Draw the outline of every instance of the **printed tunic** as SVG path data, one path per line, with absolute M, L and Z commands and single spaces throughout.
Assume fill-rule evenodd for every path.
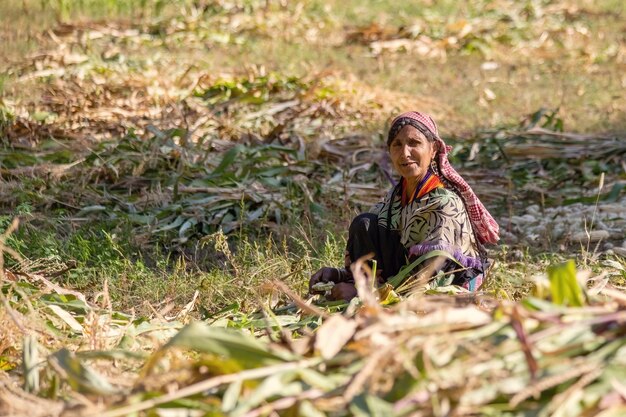
M 466 209 L 460 197 L 452 191 L 442 187 L 434 189 L 421 197 L 409 202 L 403 208 L 401 186 L 391 189 L 382 202 L 378 204 L 370 211 L 378 216 L 379 226 L 384 229 L 395 231 L 399 234 L 401 243 L 411 257 L 418 257 L 433 250 L 444 250 L 449 253 L 462 265 L 467 269 L 460 282 L 455 278 L 456 283 L 462 285 L 471 290 L 476 289 L 482 282 L 482 274 L 483 266 L 476 241 Z M 450 265 L 446 270 L 459 269 L 459 265 Z

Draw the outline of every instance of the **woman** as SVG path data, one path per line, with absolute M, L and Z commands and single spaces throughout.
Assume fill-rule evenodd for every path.
M 482 244 L 498 242 L 498 225 L 479 200 L 469 186 L 450 165 L 447 156 L 450 149 L 439 136 L 437 126 L 433 119 L 426 114 L 417 112 L 406 112 L 393 119 L 387 140 L 387 144 L 393 166 L 402 179 L 389 191 L 384 200 L 367 213 L 357 216 L 350 226 L 346 251 L 345 269 L 323 267 L 311 277 L 309 284 L 310 291 L 315 292 L 313 286 L 320 282 L 335 282 L 330 298 L 348 300 L 357 295 L 349 264 L 363 256 L 373 253 L 376 260 L 379 280 L 385 281 L 399 272 L 400 268 L 411 260 L 433 250 L 445 250 L 458 262 L 447 261 L 437 269 L 446 272 L 455 270 L 453 284 L 460 285 L 470 290 L 476 290 L 482 283 L 486 261 Z

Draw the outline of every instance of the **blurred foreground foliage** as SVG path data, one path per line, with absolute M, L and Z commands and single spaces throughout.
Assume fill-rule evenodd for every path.
M 189 316 L 195 305 L 196 295 L 186 306 L 166 309 L 151 318 L 111 311 L 107 285 L 100 296 L 89 302 L 82 293 L 59 287 L 41 275 L 4 271 L 1 298 L 5 307 L 0 313 L 0 323 L 8 332 L 0 340 L 0 381 L 4 390 L 0 405 L 14 415 L 58 416 L 70 408 L 79 415 L 121 416 L 139 412 L 149 415 L 168 415 L 175 410 L 192 415 L 332 415 L 436 416 L 443 410 L 456 415 L 511 415 L 564 416 L 587 415 L 618 416 L 626 410 L 626 401 L 620 393 L 626 367 L 626 348 L 623 334 L 626 324 L 623 293 L 608 282 L 608 277 L 576 271 L 573 261 L 551 267 L 547 275 L 536 277 L 534 295 L 519 302 L 497 301 L 486 294 L 428 295 L 418 292 L 390 307 L 382 307 L 379 292 L 371 292 L 369 271 L 355 268 L 359 297 L 347 305 L 321 308 L 306 304 L 283 284 L 267 287 L 264 295 L 277 301 L 256 312 L 243 312 L 236 303 L 197 322 Z M 615 263 L 614 268 L 626 274 L 625 264 Z M 295 303 L 283 298 L 288 293 Z

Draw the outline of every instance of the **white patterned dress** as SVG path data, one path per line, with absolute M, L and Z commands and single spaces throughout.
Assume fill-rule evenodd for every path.
M 444 250 L 454 257 L 458 263 L 468 269 L 457 276 L 454 283 L 461 285 L 471 290 L 475 290 L 481 285 L 484 266 L 466 209 L 460 197 L 452 191 L 442 187 L 434 189 L 420 198 L 402 206 L 401 190 L 399 186 L 389 191 L 383 201 L 375 206 L 370 211 L 378 216 L 378 223 L 381 228 L 395 231 L 399 234 L 401 243 L 411 258 L 418 257 L 433 250 Z M 449 262 L 444 270 L 459 269 L 459 265 Z

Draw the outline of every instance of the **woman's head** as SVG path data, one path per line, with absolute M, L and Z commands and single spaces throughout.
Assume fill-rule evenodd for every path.
M 410 125 L 422 132 L 429 140 L 434 141 L 439 138 L 438 127 L 433 118 L 424 113 L 416 112 L 412 111 L 403 113 L 393 119 L 389 132 L 387 140 L 387 145 L 389 146 L 394 138 L 403 127 L 407 125 Z
M 426 114 L 417 112 L 406 112 L 395 118 L 392 122 L 387 142 L 394 166 L 404 177 L 402 169 L 410 175 L 425 175 L 431 160 L 436 162 L 437 174 L 446 186 L 457 192 L 463 200 L 473 227 L 478 239 L 482 243 L 497 243 L 499 228 L 497 223 L 485 208 L 466 181 L 459 175 L 449 163 L 447 155 L 451 151 L 451 147 L 447 146 L 439 136 L 437 126 L 434 120 Z M 397 139 L 410 142 L 411 137 L 419 139 L 427 139 L 421 151 L 409 152 L 406 148 L 404 154 L 400 151 L 394 158 L 394 145 Z M 417 166 L 404 161 L 416 161 L 419 160 L 419 171 L 412 170 Z M 406 145 L 400 142 L 398 150 Z M 426 166 L 427 155 L 430 159 Z M 413 144 L 421 146 L 421 142 Z M 405 170 L 411 168 L 410 172 Z
M 389 151 L 392 163 L 395 169 L 400 175 L 408 180 L 414 180 L 419 181 L 424 177 L 436 153 L 434 140 L 430 139 L 419 130 L 410 125 L 406 125 L 399 130 L 389 144 Z
M 401 176 L 408 179 L 419 180 L 424 177 L 437 152 L 437 147 L 438 131 L 434 120 L 427 115 L 415 112 L 407 112 L 395 118 L 390 129 L 387 141 L 391 159 L 394 167 Z

